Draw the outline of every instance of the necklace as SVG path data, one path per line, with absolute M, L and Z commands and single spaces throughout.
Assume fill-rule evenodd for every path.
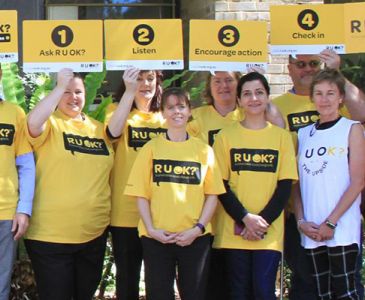
M 171 141 L 171 140 L 167 132 L 166 131 L 166 136 L 167 140 Z M 189 138 L 189 136 L 187 132 L 186 135 L 186 139 L 184 140 L 188 140 Z
M 317 124 L 319 123 L 315 122 L 317 123 L 314 123 L 314 125 L 311 130 L 309 134 L 311 138 L 313 135 L 314 135 L 317 130 L 318 125 Z

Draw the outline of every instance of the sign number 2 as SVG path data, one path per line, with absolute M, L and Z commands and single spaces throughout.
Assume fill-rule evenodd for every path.
M 154 30 L 149 25 L 145 24 L 139 24 L 133 31 L 133 37 L 136 43 L 137 43 L 144 46 L 148 45 L 153 42 L 155 34 L 154 35 Z

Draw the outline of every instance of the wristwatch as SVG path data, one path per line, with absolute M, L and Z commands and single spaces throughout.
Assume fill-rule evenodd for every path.
M 325 223 L 325 225 L 334 230 L 335 228 L 336 230 L 337 225 L 333 223 L 328 220 L 326 220 Z
M 194 228 L 197 227 L 201 230 L 202 234 L 204 234 L 206 230 L 204 225 L 200 223 L 196 223 L 196 226 L 195 224 Z
M 300 229 L 300 225 L 305 222 L 305 219 L 303 218 L 299 219 L 297 222 L 297 227 L 299 231 Z

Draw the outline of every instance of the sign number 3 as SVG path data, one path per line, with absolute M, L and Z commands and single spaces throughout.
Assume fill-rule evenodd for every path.
M 222 27 L 219 31 L 218 35 L 218 39 L 221 44 L 227 47 L 231 47 L 236 45 L 238 42 L 240 38 L 240 36 L 239 32 L 236 27 L 229 25 Z

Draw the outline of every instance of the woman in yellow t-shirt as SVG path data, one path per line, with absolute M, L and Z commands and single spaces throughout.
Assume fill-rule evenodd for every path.
M 283 209 L 289 197 L 292 181 L 297 179 L 297 175 L 294 149 L 290 134 L 283 129 L 266 122 L 265 117 L 265 110 L 269 101 L 269 86 L 264 76 L 258 73 L 250 73 L 239 80 L 237 88 L 238 101 L 245 113 L 245 119 L 221 130 L 214 143 L 214 148 L 226 188 L 227 193 L 218 197 L 226 210 L 218 211 L 214 247 L 224 249 L 230 286 L 230 299 L 275 299 L 275 279 L 282 249 L 283 235 Z
M 25 242 L 34 269 L 40 300 L 69 300 L 74 299 L 89 300 L 93 297 L 101 278 L 106 242 L 106 229 L 110 221 L 110 195 L 109 178 L 114 159 L 113 147 L 105 140 L 103 124 L 88 117 L 81 112 L 85 103 L 85 87 L 82 79 L 74 74 L 71 69 L 62 69 L 58 74 L 58 84 L 49 95 L 35 106 L 28 116 L 26 135 L 34 150 L 36 165 L 36 186 L 32 217 Z
M 198 138 L 212 146 L 219 131 L 224 128 L 243 120 L 244 116 L 244 112 L 237 102 L 237 86 L 241 73 L 229 71 L 228 72 L 218 71 L 219 72 L 209 73 L 206 80 L 206 86 L 203 95 L 208 105 L 193 109 L 193 120 L 188 123 L 188 132 L 193 136 Z M 224 266 L 224 255 L 220 249 L 212 249 L 211 256 L 208 285 L 206 296 L 206 300 L 216 300 L 227 299 L 229 294 L 228 282 Z M 269 122 L 281 127 L 285 128 L 285 122 L 276 106 L 270 102 L 266 112 L 265 116 Z M 212 220 L 213 236 L 215 231 L 215 222 L 217 214 L 222 208 L 219 202 Z M 248 69 L 250 73 L 256 69 Z
M 209 222 L 216 206 L 217 194 L 225 193 L 218 167 L 215 162 L 213 150 L 206 144 L 198 139 L 189 136 L 186 130 L 186 125 L 191 115 L 190 104 L 187 93 L 180 89 L 172 88 L 165 91 L 162 96 L 162 113 L 167 123 L 168 128 L 166 133 L 147 143 L 140 151 L 131 172 L 126 189 L 125 194 L 136 197 L 141 218 L 139 229 L 143 247 L 146 281 L 146 290 L 149 300 L 165 300 L 174 298 L 173 286 L 175 275 L 176 265 L 178 270 L 178 282 L 181 300 L 203 300 L 206 286 L 210 247 L 210 237 L 211 227 Z
M 139 287 L 142 259 L 142 246 L 138 234 L 137 226 L 140 219 L 135 198 L 123 194 L 130 171 L 137 156 L 142 146 L 152 138 L 166 132 L 164 125 L 164 120 L 159 110 L 162 87 L 162 75 L 161 71 L 147 70 L 141 71 L 135 68 L 131 68 L 124 71 L 123 81 L 115 97 L 120 102 L 111 104 L 107 111 L 106 124 L 106 130 L 110 140 L 114 143 L 116 151 L 115 162 L 112 172 L 111 180 L 112 194 L 112 202 L 110 230 L 112 235 L 113 249 L 116 266 L 116 287 L 117 299 L 139 300 Z

